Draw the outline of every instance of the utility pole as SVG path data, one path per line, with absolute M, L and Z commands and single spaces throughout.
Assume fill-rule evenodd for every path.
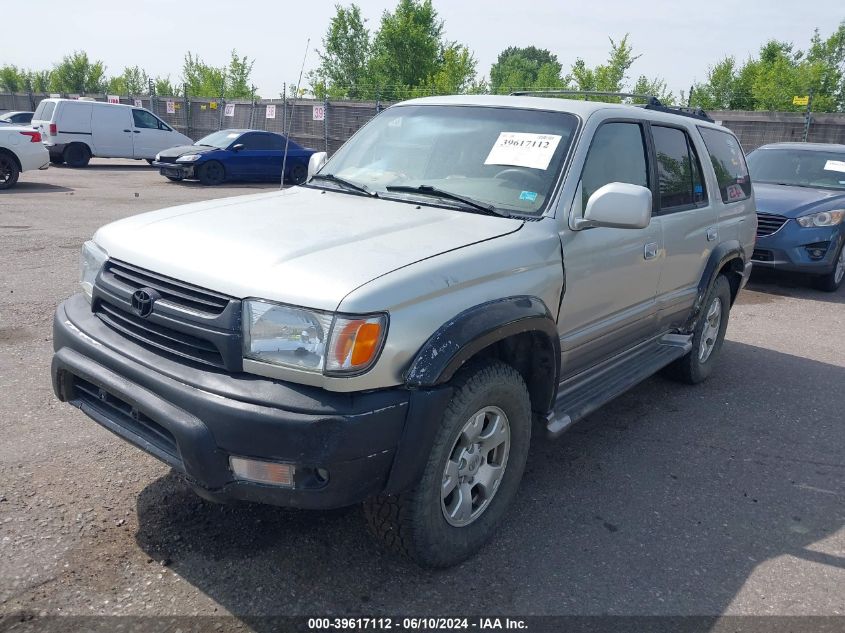
M 803 136 L 803 142 L 807 142 L 811 124 L 812 120 L 811 112 L 813 97 L 813 89 L 811 88 L 809 92 L 808 99 L 807 108 L 805 114 L 805 122 Z

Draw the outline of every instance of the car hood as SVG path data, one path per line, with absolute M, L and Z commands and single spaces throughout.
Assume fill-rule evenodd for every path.
M 348 293 L 376 278 L 423 259 L 517 231 L 523 224 L 522 220 L 502 218 L 308 188 L 298 187 L 289 190 L 201 202 L 160 210 L 117 221 L 98 230 L 94 239 L 111 257 L 183 281 L 240 298 L 251 296 L 324 310 L 334 310 Z
M 769 213 L 791 218 L 802 216 L 811 213 L 839 208 L 845 208 L 845 191 L 763 183 L 753 183 L 757 211 L 761 213 Z
M 193 145 L 183 145 L 166 149 L 159 152 L 159 156 L 162 158 L 177 158 L 186 154 L 204 154 L 213 151 L 219 151 L 219 148 L 213 147 Z

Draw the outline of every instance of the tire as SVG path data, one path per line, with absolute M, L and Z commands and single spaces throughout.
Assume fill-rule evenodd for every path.
M 301 184 L 306 180 L 307 176 L 307 169 L 304 165 L 298 164 L 293 167 L 290 172 L 290 176 L 289 180 L 292 184 L 297 185 Z
M 845 242 L 843 242 L 836 257 L 834 269 L 829 273 L 825 275 L 817 277 L 814 281 L 815 287 L 826 292 L 834 292 L 838 290 L 845 279 Z
M 531 436 L 531 408 L 527 388 L 520 374 L 510 366 L 499 361 L 469 363 L 453 380 L 454 394 L 441 419 L 423 474 L 413 489 L 394 496 L 383 495 L 364 502 L 364 513 L 369 529 L 390 550 L 404 554 L 422 566 L 436 568 L 452 566 L 472 556 L 487 542 L 515 497 L 523 474 Z M 482 443 L 487 439 L 488 453 L 467 441 L 465 431 Z M 490 496 L 485 498 L 483 484 L 474 478 L 492 480 Z M 451 490 L 445 497 L 440 491 L 449 480 L 453 481 Z M 462 496 L 460 491 L 470 491 L 470 495 Z
M 0 190 L 4 190 L 12 188 L 17 182 L 19 177 L 20 171 L 17 161 L 14 155 L 7 151 L 0 151 Z
M 64 164 L 64 158 L 61 156 L 55 156 L 51 155 L 50 160 L 51 164 L 55 165 L 59 165 Z
M 87 146 L 81 143 L 72 143 L 65 148 L 63 154 L 63 161 L 72 167 L 84 167 L 88 165 L 91 157 L 91 153 Z
M 198 170 L 198 178 L 203 185 L 213 186 L 222 184 L 225 180 L 225 170 L 222 164 L 218 161 L 211 160 L 201 165 Z
M 684 356 L 668 366 L 664 373 L 672 378 L 688 384 L 697 384 L 704 381 L 711 374 L 723 342 L 728 323 L 731 303 L 731 288 L 728 279 L 723 275 L 719 275 L 710 289 L 705 300 L 700 317 L 693 332 L 692 349 Z
M 182 177 L 170 176 L 164 176 L 169 180 L 175 182 L 180 182 L 184 179 Z

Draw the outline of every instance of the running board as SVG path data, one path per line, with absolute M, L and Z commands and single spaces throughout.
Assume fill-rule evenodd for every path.
M 668 334 L 648 341 L 593 368 L 568 379 L 559 385 L 557 398 L 553 410 L 547 415 L 547 431 L 550 438 L 557 438 L 565 432 L 576 422 L 638 384 L 664 367 L 688 353 L 692 347 L 692 335 Z

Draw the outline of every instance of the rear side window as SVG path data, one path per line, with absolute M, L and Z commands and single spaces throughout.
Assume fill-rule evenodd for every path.
M 698 127 L 707 148 L 716 176 L 723 202 L 730 203 L 747 199 L 751 194 L 751 184 L 745 159 L 738 141 L 734 135 L 728 132 L 708 128 Z
M 707 198 L 703 183 L 700 163 L 687 133 L 682 129 L 653 125 L 651 126 L 656 155 L 658 171 L 660 209 L 665 212 L 677 211 L 694 208 L 706 204 Z
M 32 119 L 39 120 L 45 120 L 43 121 L 51 120 L 53 113 L 55 109 L 55 102 L 46 101 L 42 101 L 37 107 Z
M 637 123 L 619 122 L 610 122 L 599 127 L 593 138 L 582 174 L 582 188 L 584 209 L 590 196 L 601 187 L 612 182 L 620 182 L 648 187 L 647 163 L 644 140 L 641 126 Z

